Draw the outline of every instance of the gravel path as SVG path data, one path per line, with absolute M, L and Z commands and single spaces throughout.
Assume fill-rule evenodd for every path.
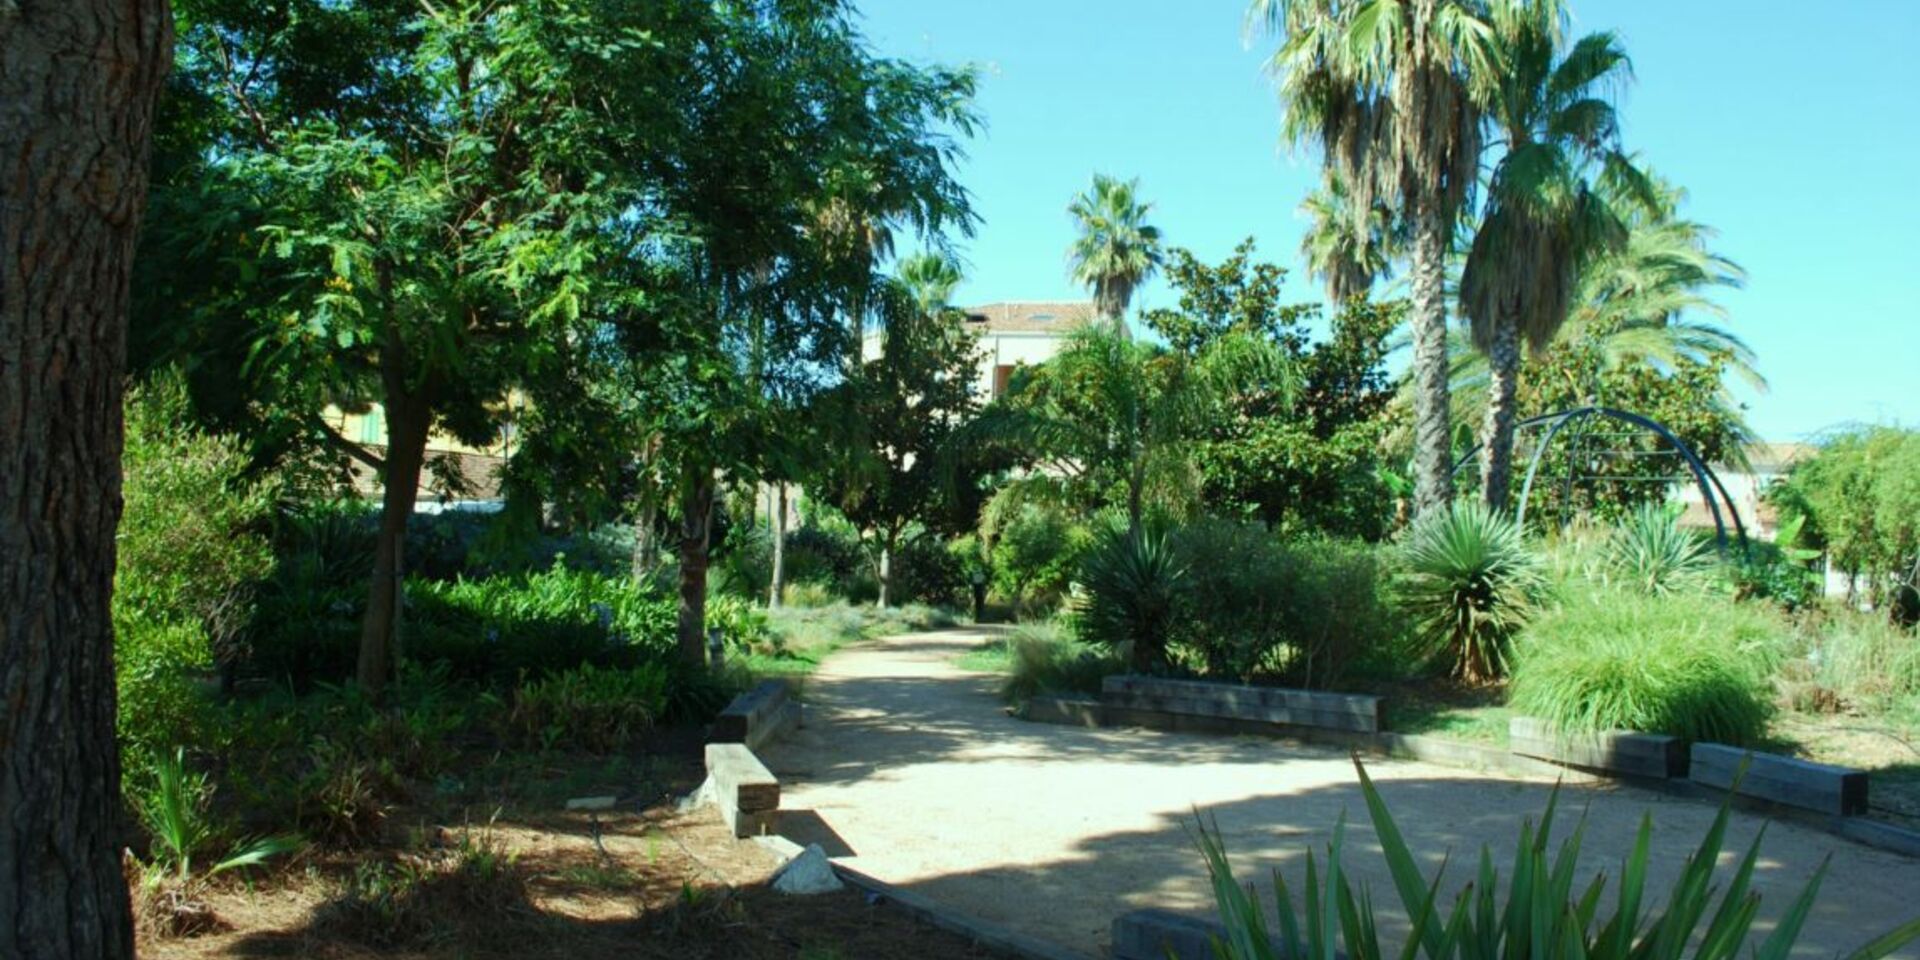
M 1323 849 L 1342 810 L 1349 816 L 1346 868 L 1373 889 L 1376 903 L 1396 904 L 1349 760 L 1340 752 L 1266 740 L 1037 724 L 1009 718 L 994 693 L 996 677 L 958 669 L 954 658 L 993 635 L 984 627 L 900 636 L 841 651 L 806 682 L 807 727 L 765 758 L 783 782 L 784 833 L 803 843 L 818 841 L 851 866 L 989 921 L 1084 952 L 1104 956 L 1112 917 L 1128 909 L 1151 906 L 1202 913 L 1212 909 L 1204 868 L 1186 832 L 1194 810 L 1217 820 L 1245 880 L 1265 878 L 1277 867 L 1297 886 L 1309 847 Z M 1763 922 L 1782 910 L 1824 857 L 1833 860 L 1799 954 L 1831 957 L 1920 912 L 1920 862 L 1785 822 L 1770 824 L 1755 881 L 1765 897 Z M 1485 843 L 1504 872 L 1521 818 L 1543 810 L 1550 782 L 1500 778 L 1418 762 L 1374 760 L 1367 764 L 1413 848 L 1434 867 L 1451 851 L 1450 876 L 1461 883 Z M 1716 813 L 1712 805 L 1618 785 L 1565 787 L 1561 809 L 1589 814 L 1584 863 L 1615 876 L 1644 811 L 1655 821 L 1652 891 L 1663 891 Z M 1765 821 L 1737 813 L 1727 846 L 1742 852 Z

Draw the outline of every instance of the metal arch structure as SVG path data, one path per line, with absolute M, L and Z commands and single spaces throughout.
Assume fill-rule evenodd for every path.
M 1724 552 L 1728 544 L 1726 520 L 1730 518 L 1741 547 L 1745 549 L 1748 539 L 1736 505 L 1717 475 L 1688 445 L 1663 424 L 1641 414 L 1600 406 L 1587 406 L 1528 418 L 1515 425 L 1515 431 L 1546 425 L 1546 432 L 1533 451 L 1522 486 L 1516 511 L 1516 521 L 1523 524 L 1531 493 L 1543 457 L 1553 440 L 1568 424 L 1593 417 L 1609 418 L 1645 429 L 1667 441 L 1687 466 L 1715 523 L 1717 547 Z M 1452 467 L 1455 473 L 1477 458 L 1482 446 L 1477 444 Z M 1726 507 L 1724 517 L 1721 506 L 1723 501 Z

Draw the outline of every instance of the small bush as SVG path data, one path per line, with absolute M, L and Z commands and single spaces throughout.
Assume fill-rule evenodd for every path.
M 658 663 L 636 667 L 599 669 L 590 664 L 522 684 L 515 693 L 510 722 L 527 742 L 545 748 L 563 746 L 576 750 L 600 753 L 616 751 L 646 732 L 665 711 L 670 678 L 666 666 Z
M 1516 711 L 1539 718 L 1561 731 L 1584 732 L 1625 729 L 1733 744 L 1749 744 L 1763 736 L 1771 711 L 1771 674 L 1779 659 L 1783 637 L 1780 625 L 1762 611 L 1716 598 L 1648 596 L 1625 590 L 1593 589 L 1538 617 L 1517 643 L 1510 703 Z
M 983 531 L 992 544 L 990 556 L 994 589 L 1011 602 L 1016 617 L 1058 602 L 1088 550 L 1088 535 L 1056 507 L 1035 503 L 1015 503 L 998 497 L 989 508 Z
M 1545 586 L 1542 564 L 1516 523 L 1476 502 L 1467 502 L 1421 517 L 1414 526 L 1405 549 L 1404 566 L 1396 587 L 1397 601 L 1413 621 L 1413 629 L 1427 647 L 1428 656 L 1446 663 L 1455 675 L 1472 682 L 1484 682 L 1505 674 L 1507 642 L 1527 621 Z
M 1664 594 L 1703 588 L 1713 571 L 1715 559 L 1706 542 L 1696 535 L 1679 527 L 1676 512 L 1662 504 L 1642 504 L 1609 535 L 1605 551 L 1606 565 L 1610 579 L 1643 593 Z
M 1082 597 L 1078 600 L 1073 621 L 1082 640 L 1099 644 L 1125 656 L 1136 672 L 1151 672 L 1165 666 L 1167 646 L 1186 585 L 1187 569 L 1164 533 L 1146 531 L 1132 533 L 1114 529 L 1088 553 L 1081 570 Z
M 1006 639 L 1008 675 L 1001 688 L 1002 696 L 1009 702 L 1020 702 L 1040 693 L 1071 693 L 1098 694 L 1106 676 L 1124 672 L 1126 665 L 1112 650 L 1073 641 L 1059 626 L 1048 622 L 1020 625 Z
M 768 614 L 752 601 L 740 597 L 727 595 L 709 596 L 706 611 L 708 629 L 719 629 L 726 641 L 737 648 L 757 652 L 771 652 L 778 640 L 771 629 Z
M 511 854 L 503 851 L 484 831 L 477 837 L 468 829 L 455 849 L 439 856 L 399 858 L 391 862 L 372 860 L 360 863 L 333 900 L 315 912 L 315 929 L 326 936 L 381 949 L 414 948 L 453 942 L 498 948 L 501 940 L 538 913 L 529 906 L 526 872 Z
M 1881 702 L 1910 697 L 1920 697 L 1920 636 L 1894 625 L 1878 615 L 1840 609 L 1808 626 L 1814 635 L 1808 657 L 1820 686 L 1844 692 L 1849 698 Z
M 1175 644 L 1187 659 L 1200 662 L 1209 674 L 1246 681 L 1264 677 L 1292 685 L 1323 688 L 1337 685 L 1357 670 L 1392 671 L 1405 643 L 1405 620 L 1388 600 L 1389 564 L 1379 548 L 1364 543 L 1317 539 L 1286 542 L 1257 526 L 1223 521 L 1203 521 L 1181 530 L 1175 538 L 1186 564 L 1188 584 L 1175 630 Z

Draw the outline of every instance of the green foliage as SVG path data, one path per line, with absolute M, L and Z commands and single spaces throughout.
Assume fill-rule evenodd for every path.
M 1805 517 L 1804 534 L 1809 546 L 1826 549 L 1832 568 L 1863 578 L 1867 599 L 1885 610 L 1899 605 L 1908 623 L 1920 620 L 1920 546 L 1920 431 L 1874 426 L 1836 436 L 1823 444 L 1818 454 L 1796 464 L 1784 480 L 1768 492 L 1787 517 Z
M 1563 732 L 1632 730 L 1739 745 L 1759 740 L 1771 715 L 1772 673 L 1784 652 L 1785 628 L 1765 610 L 1702 594 L 1647 595 L 1633 590 L 1587 589 L 1540 615 L 1516 642 L 1510 703 L 1517 712 L 1540 718 Z
M 135 808 L 152 842 L 152 867 L 172 873 L 183 881 L 193 875 L 193 858 L 219 840 L 221 832 L 211 818 L 209 810 L 212 789 L 204 775 L 187 770 L 184 747 L 156 762 L 152 787 L 135 795 Z M 273 856 L 294 851 L 300 846 L 297 838 L 281 836 L 238 841 L 225 857 L 204 870 L 209 877 L 232 869 L 260 864 Z
M 379 949 L 416 949 L 453 942 L 467 948 L 498 946 L 502 930 L 524 922 L 530 910 L 526 871 L 492 837 L 489 829 L 463 828 L 458 844 L 445 852 L 361 861 L 343 880 L 336 895 L 314 917 L 315 928 L 324 935 Z
M 1075 629 L 1082 640 L 1105 647 L 1126 658 L 1133 671 L 1145 673 L 1165 668 L 1167 647 L 1175 629 L 1181 599 L 1188 589 L 1187 568 L 1165 533 L 1149 530 L 1131 533 L 1116 528 L 1102 535 L 1083 560 L 1078 585 L 1085 593 L 1077 599 L 1074 612 Z
M 742 650 L 759 650 L 768 647 L 775 638 L 766 612 L 751 601 L 737 596 L 723 595 L 708 598 L 707 617 L 709 629 L 717 628 L 728 643 Z
M 1009 703 L 1018 703 L 1040 693 L 1098 694 L 1105 676 L 1124 672 L 1127 666 L 1111 648 L 1076 642 L 1059 624 L 1038 622 L 1019 625 L 1004 641 L 1008 675 L 1001 687 L 1001 694 Z
M 1457 676 L 1475 682 L 1493 679 L 1505 674 L 1507 641 L 1529 620 L 1544 585 L 1542 564 L 1517 523 L 1476 503 L 1455 503 L 1445 511 L 1428 514 L 1417 521 L 1407 542 L 1396 594 L 1430 656 L 1441 661 Z
M 1898 701 L 1920 698 L 1920 637 L 1879 617 L 1843 609 L 1835 609 L 1803 626 L 1803 630 L 1812 634 L 1808 657 L 1815 669 L 1815 678 L 1821 686 L 1839 693 L 1862 706 L 1888 706 Z
M 1716 878 L 1731 815 L 1731 795 L 1676 877 L 1663 905 L 1657 906 L 1647 887 L 1653 844 L 1651 816 L 1644 817 L 1617 883 L 1618 896 L 1610 913 L 1601 913 L 1605 874 L 1578 889 L 1584 817 L 1554 853 L 1551 847 L 1558 793 L 1556 786 L 1536 827 L 1531 817 L 1521 825 L 1513 865 L 1503 891 L 1488 848 L 1482 849 L 1474 879 L 1449 911 L 1438 902 L 1445 867 L 1427 880 L 1380 793 L 1356 757 L 1363 795 L 1398 897 L 1412 927 L 1401 960 L 1423 955 L 1428 960 L 1677 960 L 1688 955 L 1700 960 L 1787 960 L 1816 899 L 1826 867 L 1817 869 L 1762 942 L 1749 948 L 1762 897 L 1752 884 L 1765 833 L 1756 837 L 1729 878 Z M 1342 861 L 1346 824 L 1344 814 L 1334 828 L 1323 874 L 1310 850 L 1298 910 L 1292 889 L 1276 870 L 1273 889 L 1279 929 L 1273 931 L 1251 891 L 1236 880 L 1217 826 L 1196 825 L 1196 842 L 1206 862 L 1226 937 L 1213 943 L 1219 960 L 1265 960 L 1383 956 L 1373 905 L 1365 889 L 1356 894 Z M 1920 918 L 1892 929 L 1854 952 L 1848 960 L 1877 960 L 1920 937 Z
M 1242 681 L 1264 679 L 1307 688 L 1334 688 L 1358 672 L 1396 670 L 1395 662 L 1407 646 L 1407 625 L 1390 600 L 1390 556 L 1384 549 L 1356 542 L 1313 538 L 1288 540 L 1251 525 L 1215 520 L 1191 524 L 1173 537 L 1187 572 L 1173 643 L 1184 659 L 1198 660 L 1207 674 Z
M 662 662 L 627 668 L 597 668 L 590 663 L 523 683 L 515 692 L 510 722 L 525 741 L 543 748 L 558 748 L 606 754 L 623 748 L 650 729 L 665 710 L 671 675 Z
M 127 404 L 122 517 L 118 532 L 113 608 L 120 740 L 129 781 L 141 781 L 174 744 L 193 742 L 203 711 L 196 677 L 235 660 L 239 635 L 252 613 L 256 584 L 274 569 L 274 558 L 265 532 L 275 496 L 274 484 L 250 478 L 247 452 L 236 439 L 194 430 L 186 415 L 186 399 L 178 378 L 168 375 L 133 390 Z
M 1124 181 L 1102 174 L 1096 174 L 1088 191 L 1074 197 L 1067 210 L 1077 226 L 1077 235 L 1068 252 L 1074 280 L 1091 288 L 1100 315 L 1117 321 L 1123 317 L 1136 288 L 1148 279 L 1162 261 L 1159 229 L 1146 222 L 1154 204 L 1138 199 L 1138 179 Z
M 1679 528 L 1677 512 L 1663 504 L 1645 503 L 1636 508 L 1631 515 L 1611 532 L 1606 544 L 1605 560 L 1610 577 L 1617 582 L 1646 594 L 1663 595 L 1702 589 L 1712 572 L 1716 561 L 1707 542 L 1695 534 Z
M 1016 616 L 1057 603 L 1076 571 L 1086 547 L 1087 533 L 1073 522 L 1061 508 L 1050 503 L 1017 500 L 1018 486 L 1005 489 L 989 506 L 984 520 L 982 535 L 991 545 L 990 557 L 994 590 L 1011 600 Z
M 1168 280 L 1179 293 L 1177 308 L 1147 311 L 1142 319 L 1178 351 L 1197 357 L 1224 338 L 1249 337 L 1267 344 L 1288 363 L 1298 379 L 1245 383 L 1201 426 L 1196 454 L 1208 503 L 1217 510 L 1243 512 L 1289 531 L 1313 531 L 1372 540 L 1385 536 L 1392 513 L 1391 494 L 1381 473 L 1379 452 L 1392 392 L 1385 365 L 1389 337 L 1402 320 L 1402 306 L 1349 302 L 1332 318 L 1327 335 L 1315 342 L 1308 333 L 1320 310 L 1314 305 L 1280 303 L 1286 270 L 1272 263 L 1256 262 L 1250 238 L 1218 266 L 1206 266 L 1185 249 L 1172 250 L 1167 267 Z
M 1773 542 L 1749 541 L 1728 571 L 1735 596 L 1742 599 L 1751 598 L 1773 600 L 1790 612 L 1817 602 L 1824 591 L 1824 575 L 1812 565 L 1820 558 L 1820 551 L 1803 546 L 1804 513 L 1785 516 L 1778 525 Z

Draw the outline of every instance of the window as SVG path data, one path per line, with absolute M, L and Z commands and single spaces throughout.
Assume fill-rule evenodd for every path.
M 992 396 L 996 398 L 1002 396 L 1008 391 L 1012 374 L 1015 369 L 1013 365 L 1002 365 L 994 366 L 992 386 Z

